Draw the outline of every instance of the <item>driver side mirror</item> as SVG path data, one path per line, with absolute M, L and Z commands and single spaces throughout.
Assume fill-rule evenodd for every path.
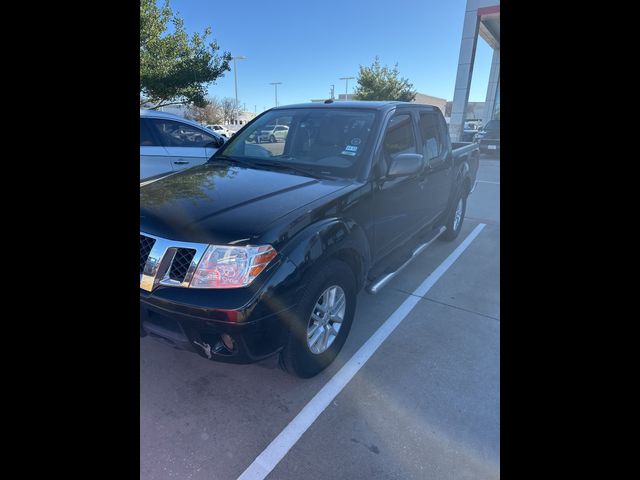
M 210 142 L 207 146 L 213 148 L 219 148 L 223 146 L 225 142 L 225 141 L 224 137 L 218 137 Z
M 424 167 L 424 158 L 422 154 L 412 153 L 400 153 L 392 157 L 386 176 L 388 178 L 394 178 L 413 175 L 421 172 Z

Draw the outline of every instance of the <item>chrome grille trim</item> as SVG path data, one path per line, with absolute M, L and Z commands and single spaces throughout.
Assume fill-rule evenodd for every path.
M 150 292 L 160 285 L 187 288 L 189 285 L 197 266 L 209 245 L 210 244 L 199 243 L 183 242 L 171 240 L 141 232 L 140 235 L 154 239 L 155 242 L 149 254 L 142 273 L 140 277 L 140 288 Z M 192 249 L 196 252 L 182 282 L 170 278 L 169 275 L 172 263 L 178 249 L 181 248 Z

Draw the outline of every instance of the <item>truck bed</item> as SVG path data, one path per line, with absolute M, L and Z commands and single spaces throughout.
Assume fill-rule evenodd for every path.
M 474 191 L 477 174 L 479 167 L 479 160 L 480 152 L 478 143 L 472 142 L 452 142 L 452 155 L 456 164 L 458 164 L 466 160 L 468 163 L 470 168 L 472 191 Z

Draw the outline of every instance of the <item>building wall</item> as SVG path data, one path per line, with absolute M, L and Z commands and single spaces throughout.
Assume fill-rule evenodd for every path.
M 444 116 L 447 104 L 447 100 L 442 98 L 432 96 L 420 93 L 417 93 L 414 102 L 420 104 L 432 105 L 438 107 L 441 111 Z
M 467 102 L 466 113 L 464 119 L 482 119 L 485 111 L 486 102 Z M 452 109 L 452 101 L 447 101 L 445 109 L 445 116 L 450 117 Z
M 478 16 L 478 8 L 500 6 L 500 0 L 467 0 L 463 28 L 456 79 L 451 111 L 450 130 L 452 141 L 458 141 L 462 133 L 464 121 L 467 115 L 467 107 L 477 44 L 481 20 Z M 485 109 L 482 115 L 483 121 L 487 111 L 491 109 L 496 97 L 498 82 L 492 83 L 490 78 Z M 492 74 L 494 70 L 494 63 L 497 58 L 497 68 L 494 78 L 499 80 L 499 40 L 496 46 L 498 53 L 494 55 L 492 63 Z
M 230 124 L 223 125 L 231 130 L 236 131 L 243 127 L 244 125 L 257 116 L 257 113 L 244 111 L 240 113 L 237 119 Z
M 447 104 L 447 100 L 445 99 L 428 95 L 427 94 L 417 93 L 414 102 L 416 103 L 437 106 L 442 112 L 444 116 L 445 110 Z M 339 94 L 336 100 L 340 101 L 349 100 L 354 100 L 353 94 L 348 94 L 346 97 L 345 94 Z M 327 99 L 311 99 L 310 102 L 323 102 Z

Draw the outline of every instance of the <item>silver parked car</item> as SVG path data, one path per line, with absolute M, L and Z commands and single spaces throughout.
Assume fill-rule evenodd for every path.
M 176 115 L 157 111 L 140 109 L 140 181 L 150 180 L 197 165 L 205 163 L 225 141 L 225 138 L 201 125 Z

